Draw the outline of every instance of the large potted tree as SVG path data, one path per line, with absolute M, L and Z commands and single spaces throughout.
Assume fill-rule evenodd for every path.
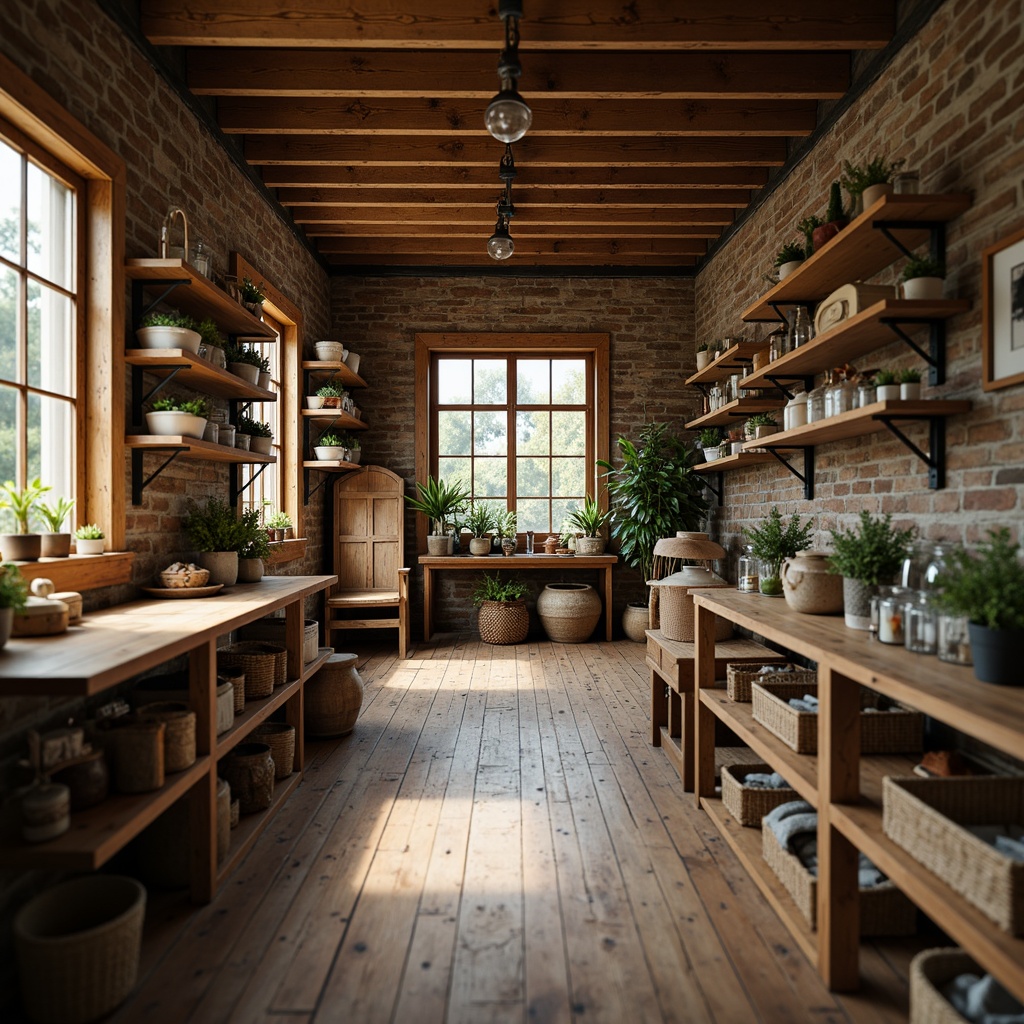
M 449 483 L 429 476 L 425 484 L 415 482 L 419 497 L 406 496 L 406 500 L 410 507 L 426 516 L 431 526 L 431 532 L 427 538 L 428 555 L 436 556 L 451 555 L 454 550 L 454 543 L 449 528 L 449 523 L 453 515 L 464 511 L 470 496 L 461 480 L 456 480 Z
M 698 531 L 709 506 L 702 493 L 704 483 L 692 470 L 693 453 L 681 439 L 670 432 L 666 423 L 652 422 L 643 427 L 636 442 L 620 437 L 618 443 L 622 463 L 618 468 L 603 460 L 597 463 L 603 469 L 611 504 L 611 536 L 619 544 L 619 553 L 626 565 L 640 570 L 644 583 L 651 578 L 655 545 L 660 539 L 673 536 L 680 531 Z M 649 620 L 649 593 L 646 601 L 627 605 L 623 618 L 623 626 L 630 639 L 643 643 Z

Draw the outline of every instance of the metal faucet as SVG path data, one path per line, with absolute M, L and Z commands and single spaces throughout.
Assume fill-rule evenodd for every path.
M 188 228 L 187 216 L 181 208 L 174 207 L 169 210 L 161 227 L 160 242 L 160 258 L 164 259 L 168 257 L 168 244 L 169 232 L 176 216 L 180 216 L 183 227 L 183 262 L 187 262 L 189 257 Z

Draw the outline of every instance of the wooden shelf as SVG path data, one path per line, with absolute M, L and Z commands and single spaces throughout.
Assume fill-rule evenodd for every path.
M 352 371 L 344 362 L 330 361 L 308 360 L 301 363 L 302 370 L 311 372 L 327 374 L 331 377 L 335 377 L 348 387 L 367 387 L 366 383 L 362 377 Z
M 211 317 L 225 333 L 237 337 L 250 338 L 261 341 L 274 341 L 278 336 L 273 329 L 252 314 L 210 280 L 181 259 L 144 258 L 126 260 L 126 275 L 130 280 L 144 282 L 166 282 L 175 281 L 183 282 L 165 297 L 165 303 L 199 319 Z
M 364 430 L 368 428 L 368 423 L 338 409 L 322 409 L 318 410 L 304 409 L 300 411 L 303 417 L 315 420 L 323 420 L 333 422 L 349 430 Z
M 303 467 L 307 469 L 312 469 L 330 473 L 335 473 L 352 471 L 360 468 L 359 464 L 347 462 L 339 460 L 307 460 L 302 463 Z
M 276 456 L 268 456 L 199 439 L 172 435 L 130 435 L 124 440 L 128 449 L 179 451 L 179 457 L 194 460 L 242 464 L 272 464 L 276 462 Z
M 884 324 L 883 320 L 905 321 L 913 319 L 927 319 L 944 320 L 969 310 L 969 300 L 907 300 L 887 299 L 876 303 L 750 375 L 743 380 L 742 387 L 765 387 L 773 384 L 768 378 L 794 379 L 812 376 L 861 357 L 897 341 L 898 337 Z
M 737 454 L 727 456 L 713 461 L 698 464 L 693 467 L 695 472 L 707 474 L 744 468 L 769 463 L 774 463 L 778 460 L 769 454 L 762 452 L 743 451 Z
M 767 348 L 767 342 L 738 342 L 722 353 L 704 368 L 698 371 L 686 380 L 686 384 L 695 384 L 710 383 L 726 379 L 734 374 L 747 372 L 755 354 Z
M 686 429 L 699 429 L 709 426 L 736 424 L 754 414 L 781 410 L 787 402 L 782 396 L 775 398 L 740 398 L 685 424 Z
M 176 370 L 175 380 L 210 395 L 261 402 L 277 402 L 277 393 L 250 384 L 226 370 L 216 366 L 195 354 L 181 349 L 131 349 L 126 352 L 125 362 L 129 365 L 142 367 L 147 372 L 160 377 L 166 377 Z
M 928 195 L 914 194 L 882 197 L 788 276 L 741 314 L 744 321 L 780 321 L 780 317 L 772 305 L 814 304 L 844 282 L 865 280 L 881 271 L 900 256 L 900 252 L 876 225 L 894 222 L 917 222 L 921 228 L 899 228 L 892 231 L 908 249 L 914 249 L 929 239 L 929 223 L 946 223 L 970 208 L 971 200 L 969 194 Z M 687 383 L 696 382 L 692 377 Z

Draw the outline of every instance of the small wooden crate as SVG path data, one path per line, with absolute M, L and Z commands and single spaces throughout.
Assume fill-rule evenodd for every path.
M 910 965 L 910 1001 L 909 1024 L 969 1024 L 966 1020 L 947 1000 L 939 989 L 959 975 L 965 973 L 984 973 L 968 955 L 958 948 L 927 949 L 915 956 Z
M 914 858 L 957 891 L 1005 931 L 1017 936 L 1024 935 L 1024 864 L 1013 860 L 961 826 L 974 825 L 1024 823 L 1024 777 L 992 777 L 934 779 L 885 777 L 883 787 L 883 827 L 885 834 Z
M 752 698 L 751 687 L 754 682 L 773 682 L 798 684 L 805 687 L 816 685 L 817 675 L 815 670 L 794 668 L 790 671 L 774 671 L 764 676 L 760 675 L 762 668 L 775 668 L 778 663 L 755 664 L 741 663 L 730 663 L 727 667 L 727 693 L 730 699 L 737 702 L 751 702 Z
M 781 683 L 753 683 L 752 688 L 752 717 L 799 754 L 816 754 L 818 744 L 818 714 L 799 710 L 787 704 L 790 698 L 801 698 L 805 694 L 817 695 L 817 686 Z M 860 716 L 861 754 L 920 752 L 923 742 L 923 714 L 894 704 L 892 710 L 873 712 L 862 711 Z M 877 695 L 866 689 L 862 691 L 862 708 L 876 706 Z
M 724 765 L 721 770 L 721 793 L 724 807 L 740 825 L 751 827 L 761 827 L 761 819 L 776 807 L 800 798 L 793 788 L 774 789 L 746 786 L 743 781 L 748 774 L 760 772 L 770 773 L 774 770 L 767 764 L 746 764 Z

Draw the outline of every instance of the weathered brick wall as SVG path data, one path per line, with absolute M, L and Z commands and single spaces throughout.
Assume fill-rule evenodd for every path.
M 725 475 L 726 505 L 718 519 L 721 540 L 734 554 L 739 550 L 741 528 L 760 518 L 774 502 L 785 512 L 814 516 L 818 544 L 827 545 L 829 528 L 852 521 L 860 510 L 891 513 L 900 525 L 915 524 L 924 538 L 974 541 L 990 526 L 1007 524 L 1019 533 L 1024 482 L 1024 390 L 1020 386 L 985 394 L 981 387 L 981 250 L 1024 226 L 1021 189 L 1024 182 L 1024 87 L 1021 3 L 948 0 L 882 76 L 699 274 L 696 283 L 696 336 L 700 341 L 728 335 L 763 338 L 767 327 L 741 324 L 739 314 L 768 287 L 763 280 L 781 243 L 798 237 L 794 225 L 808 214 L 823 214 L 830 182 L 839 176 L 843 159 L 862 164 L 877 154 L 906 159 L 906 167 L 920 170 L 922 192 L 972 192 L 973 207 L 948 226 L 947 295 L 971 299 L 972 310 L 949 322 L 947 383 L 923 391 L 924 396 L 972 400 L 972 412 L 948 420 L 947 488 L 930 492 L 925 467 L 898 442 L 884 433 L 818 447 L 815 501 L 804 501 L 801 484 L 781 467 L 770 465 Z M 899 343 L 864 358 L 861 366 L 921 366 L 913 351 Z M 914 440 L 927 446 L 927 429 L 923 425 L 907 428 Z M 877 280 L 891 282 L 901 263 Z
M 385 465 L 404 477 L 411 493 L 415 476 L 414 402 L 414 336 L 421 332 L 597 332 L 609 334 L 611 342 L 611 442 L 621 435 L 633 438 L 646 420 L 664 420 L 678 430 L 698 410 L 698 397 L 678 385 L 693 367 L 693 283 L 691 279 L 650 278 L 619 279 L 453 278 L 338 278 L 333 281 L 333 334 L 362 355 L 360 370 L 369 387 L 360 401 L 371 427 L 363 436 L 363 462 Z M 438 629 L 464 628 L 474 573 L 443 574 L 436 602 Z M 421 577 L 415 567 L 415 515 L 406 515 L 406 563 L 413 567 L 414 628 L 418 631 L 421 621 Z M 617 572 L 615 603 L 618 610 L 641 594 L 637 574 Z M 530 573 L 534 596 L 543 584 L 563 577 Z M 499 566 L 496 558 L 485 564 L 489 571 Z

